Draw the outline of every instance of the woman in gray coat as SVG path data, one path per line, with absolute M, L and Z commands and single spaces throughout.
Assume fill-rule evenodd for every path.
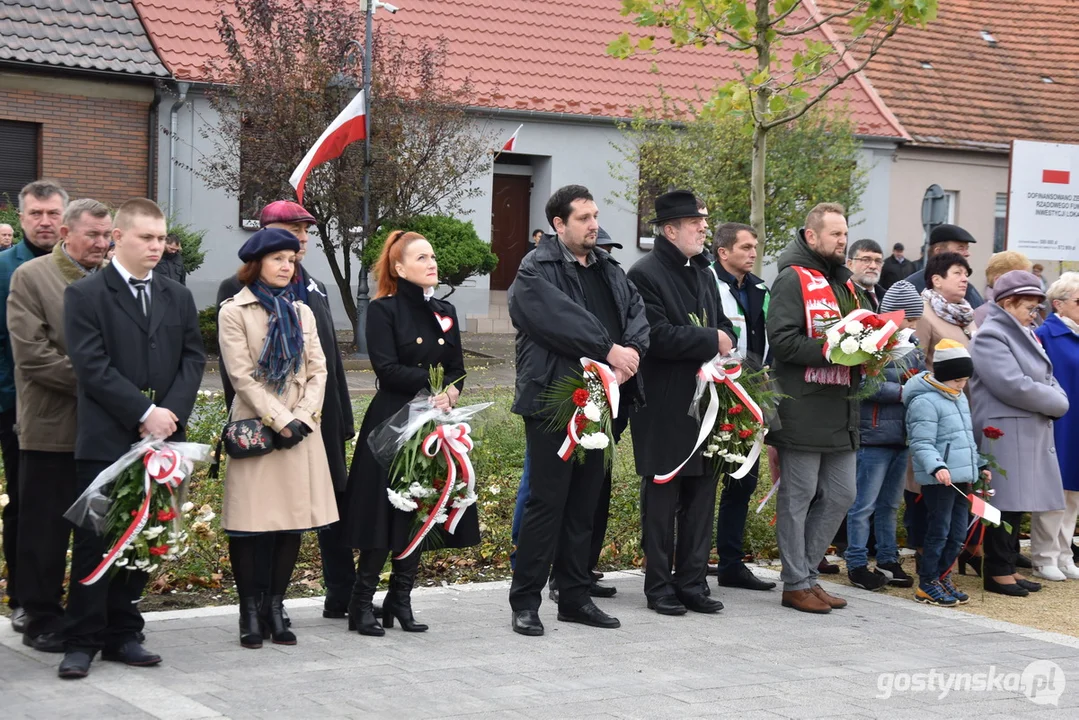
M 992 478 L 995 493 L 990 502 L 1002 511 L 1003 519 L 1011 525 L 1010 532 L 1002 526 L 987 529 L 985 540 L 986 590 L 1021 597 L 1041 587 L 1018 576 L 1015 563 L 1019 548 L 1018 533 L 1022 512 L 1032 512 L 1032 550 L 1036 576 L 1051 580 L 1065 580 L 1059 569 L 1055 537 L 1065 505 L 1052 423 L 1068 411 L 1068 397 L 1054 377 L 1052 364 L 1031 329 L 1045 295 L 1037 276 L 1017 269 L 1001 276 L 994 285 L 995 301 L 969 347 L 974 364 L 971 395 L 975 434 L 981 436 L 983 428 L 994 427 L 1004 432 L 996 441 L 981 437 L 981 453 L 993 454 L 1006 475 Z

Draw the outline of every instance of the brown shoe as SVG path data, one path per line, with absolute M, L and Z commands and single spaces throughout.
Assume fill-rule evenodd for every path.
M 820 598 L 812 590 L 795 590 L 793 591 L 783 591 L 782 596 L 782 606 L 792 608 L 802 612 L 820 614 L 825 614 L 831 612 L 831 606 L 826 602 Z
M 848 604 L 846 600 L 829 594 L 818 584 L 811 587 L 811 592 L 818 598 L 827 604 L 833 609 L 838 609 L 845 608 Z

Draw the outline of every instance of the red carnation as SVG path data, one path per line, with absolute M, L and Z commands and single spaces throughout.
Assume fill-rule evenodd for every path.
M 740 439 L 746 440 L 753 435 L 754 431 L 750 429 L 742 429 L 738 434 Z
M 720 427 L 721 431 L 730 432 L 735 430 L 735 426 L 732 424 L 722 424 Z
M 173 520 L 177 517 L 176 513 L 171 509 L 165 510 L 159 510 L 156 517 L 159 522 L 165 522 Z
M 741 413 L 745 410 L 744 405 L 738 404 L 728 410 L 728 414 L 733 415 L 737 415 Z
M 575 405 L 582 408 L 587 404 L 590 398 L 589 391 L 583 388 L 578 388 L 573 393 L 572 400 Z
M 998 428 L 992 426 L 988 426 L 983 429 L 983 435 L 988 438 L 994 440 L 998 439 L 1004 436 L 1004 432 Z
M 583 432 L 589 421 L 587 417 L 581 414 L 575 416 L 575 426 L 577 434 L 579 435 Z
M 131 510 L 130 512 L 130 516 L 132 517 L 136 517 L 138 514 L 137 510 Z
M 151 555 L 160 556 L 167 554 L 169 550 L 169 546 L 165 545 L 150 547 L 149 552 Z

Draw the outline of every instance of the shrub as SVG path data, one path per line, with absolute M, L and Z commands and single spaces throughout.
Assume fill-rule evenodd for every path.
M 217 319 L 217 308 L 214 306 L 209 306 L 199 312 L 198 317 L 200 330 L 204 346 L 207 353 L 219 354 Z
M 15 232 L 13 243 L 19 243 L 22 239 L 23 235 L 19 218 L 17 199 L 13 202 L 9 196 L 5 194 L 0 200 L 0 223 L 5 223 L 11 225 Z
M 196 230 L 187 224 L 176 222 L 173 218 L 169 218 L 168 225 L 168 233 L 179 236 L 181 243 L 181 252 L 186 273 L 191 274 L 204 263 L 205 252 L 202 248 L 202 242 L 207 231 L 203 230 Z
M 498 260 L 488 244 L 479 239 L 472 222 L 466 222 L 450 217 L 424 215 L 415 217 L 407 221 L 398 223 L 387 222 L 377 234 L 370 239 L 363 251 L 364 267 L 374 268 L 384 243 L 390 232 L 400 230 L 416 232 L 428 239 L 436 253 L 439 269 L 439 283 L 450 288 L 449 295 L 469 277 L 489 274 L 496 267 Z

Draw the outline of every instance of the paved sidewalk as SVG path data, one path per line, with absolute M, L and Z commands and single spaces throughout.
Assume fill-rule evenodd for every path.
M 727 609 L 715 616 L 663 617 L 645 609 L 639 572 L 609 573 L 620 593 L 601 605 L 621 619 L 623 628 L 610 631 L 557 622 L 551 602 L 540 611 L 548 631 L 544 638 L 525 638 L 510 632 L 506 582 L 416 590 L 413 601 L 420 619 L 433 626 L 426 634 L 406 634 L 395 628 L 379 639 L 346 632 L 344 621 L 322 619 L 319 600 L 301 600 L 289 605 L 300 644 L 292 648 L 269 645 L 255 652 L 238 646 L 235 607 L 148 614 L 147 646 L 166 657 L 160 668 L 132 669 L 98 660 L 86 681 L 60 681 L 54 674 L 60 656 L 39 654 L 23 646 L 5 621 L 0 632 L 0 716 L 4 719 L 74 717 L 137 718 L 394 718 L 740 718 L 880 717 L 1079 718 L 1079 639 L 847 588 L 848 609 L 812 617 L 781 608 L 779 592 L 721 591 Z M 1013 679 L 1003 681 L 1010 690 L 933 692 L 904 692 L 916 673 L 1020 673 L 1036 660 L 1035 669 L 1057 664 L 1068 682 L 1056 705 L 1034 704 Z M 887 700 L 878 697 L 889 684 L 897 689 Z

